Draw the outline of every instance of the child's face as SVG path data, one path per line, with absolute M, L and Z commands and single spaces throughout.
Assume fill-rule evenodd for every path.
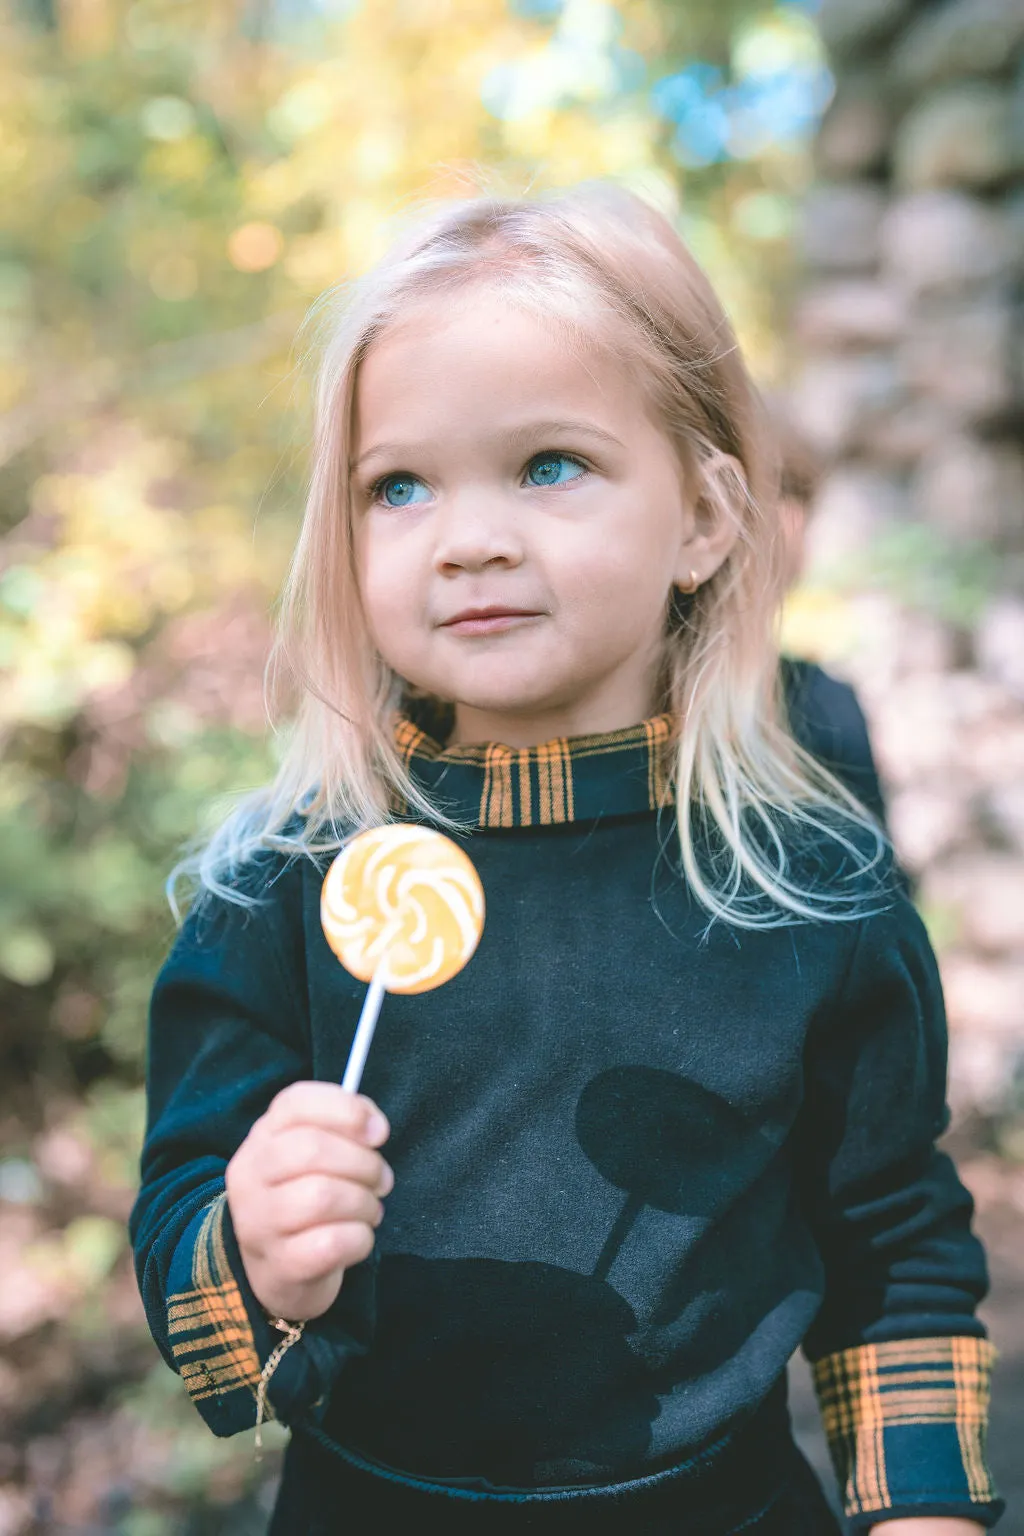
M 724 534 L 697 525 L 674 447 L 651 418 L 630 375 L 604 353 L 575 357 L 558 329 L 509 306 L 485 288 L 416 313 L 374 343 L 360 369 L 356 393 L 353 482 L 359 586 L 373 639 L 389 665 L 407 681 L 456 704 L 455 740 L 527 745 L 559 735 L 586 734 L 633 724 L 655 710 L 668 600 L 673 582 L 709 577 L 728 551 Z

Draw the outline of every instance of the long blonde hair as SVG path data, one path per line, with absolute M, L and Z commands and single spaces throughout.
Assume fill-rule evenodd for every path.
M 638 198 L 615 187 L 588 185 L 558 195 L 526 199 L 473 197 L 420 216 L 375 268 L 342 297 L 333 294 L 318 312 L 324 334 L 316 392 L 312 469 L 305 515 L 283 594 L 277 640 L 268 676 L 272 696 L 290 699 L 295 721 L 274 782 L 241 802 L 203 849 L 178 865 L 169 882 L 186 873 L 208 891 L 244 903 L 237 875 L 259 849 L 329 854 L 355 831 L 388 819 L 396 802 L 445 824 L 403 765 L 392 738 L 392 718 L 403 689 L 371 642 L 356 583 L 349 478 L 355 384 L 360 363 L 377 338 L 413 304 L 439 303 L 473 283 L 490 282 L 508 302 L 555 321 L 581 351 L 611 340 L 617 361 L 632 368 L 653 414 L 676 447 L 688 483 L 716 515 L 732 519 L 737 538 L 724 564 L 665 625 L 665 705 L 680 720 L 673 773 L 682 868 L 693 891 L 711 915 L 746 928 L 858 916 L 864 909 L 863 882 L 848 879 L 880 860 L 885 841 L 875 820 L 845 788 L 797 745 L 786 726 L 780 700 L 775 626 L 786 577 L 777 501 L 777 468 L 763 409 L 711 284 L 670 224 Z M 848 880 L 815 885 L 792 857 L 794 841 L 824 837 L 839 843 Z

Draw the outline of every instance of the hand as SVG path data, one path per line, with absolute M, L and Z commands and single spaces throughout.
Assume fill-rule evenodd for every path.
M 971 1520 L 941 1517 L 912 1517 L 883 1522 L 872 1527 L 868 1536 L 986 1536 L 985 1526 Z
M 338 1295 L 345 1269 L 367 1258 L 374 1247 L 375 1231 L 383 1216 L 382 1198 L 393 1188 L 393 1173 L 377 1150 L 391 1133 L 385 1117 L 370 1100 L 327 1082 L 301 1081 L 284 1088 L 254 1125 L 226 1167 L 227 1199 L 245 1270 L 256 1297 L 270 1312 L 294 1322 L 324 1313 Z

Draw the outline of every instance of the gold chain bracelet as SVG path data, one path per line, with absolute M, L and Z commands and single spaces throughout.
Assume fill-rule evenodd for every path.
M 260 1462 L 263 1454 L 261 1428 L 265 1412 L 267 1387 L 272 1376 L 285 1352 L 301 1338 L 305 1325 L 305 1320 L 293 1324 L 282 1318 L 275 1318 L 268 1315 L 268 1319 L 273 1326 L 287 1335 L 274 1349 L 268 1357 L 262 1369 L 257 1394 L 257 1411 L 255 1429 L 255 1461 Z

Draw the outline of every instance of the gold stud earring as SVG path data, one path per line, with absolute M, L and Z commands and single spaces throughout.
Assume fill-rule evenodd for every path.
M 687 583 L 676 583 L 678 590 L 685 595 L 693 595 L 697 590 L 700 584 L 700 580 L 696 571 L 691 569 L 689 573 L 689 579 Z

